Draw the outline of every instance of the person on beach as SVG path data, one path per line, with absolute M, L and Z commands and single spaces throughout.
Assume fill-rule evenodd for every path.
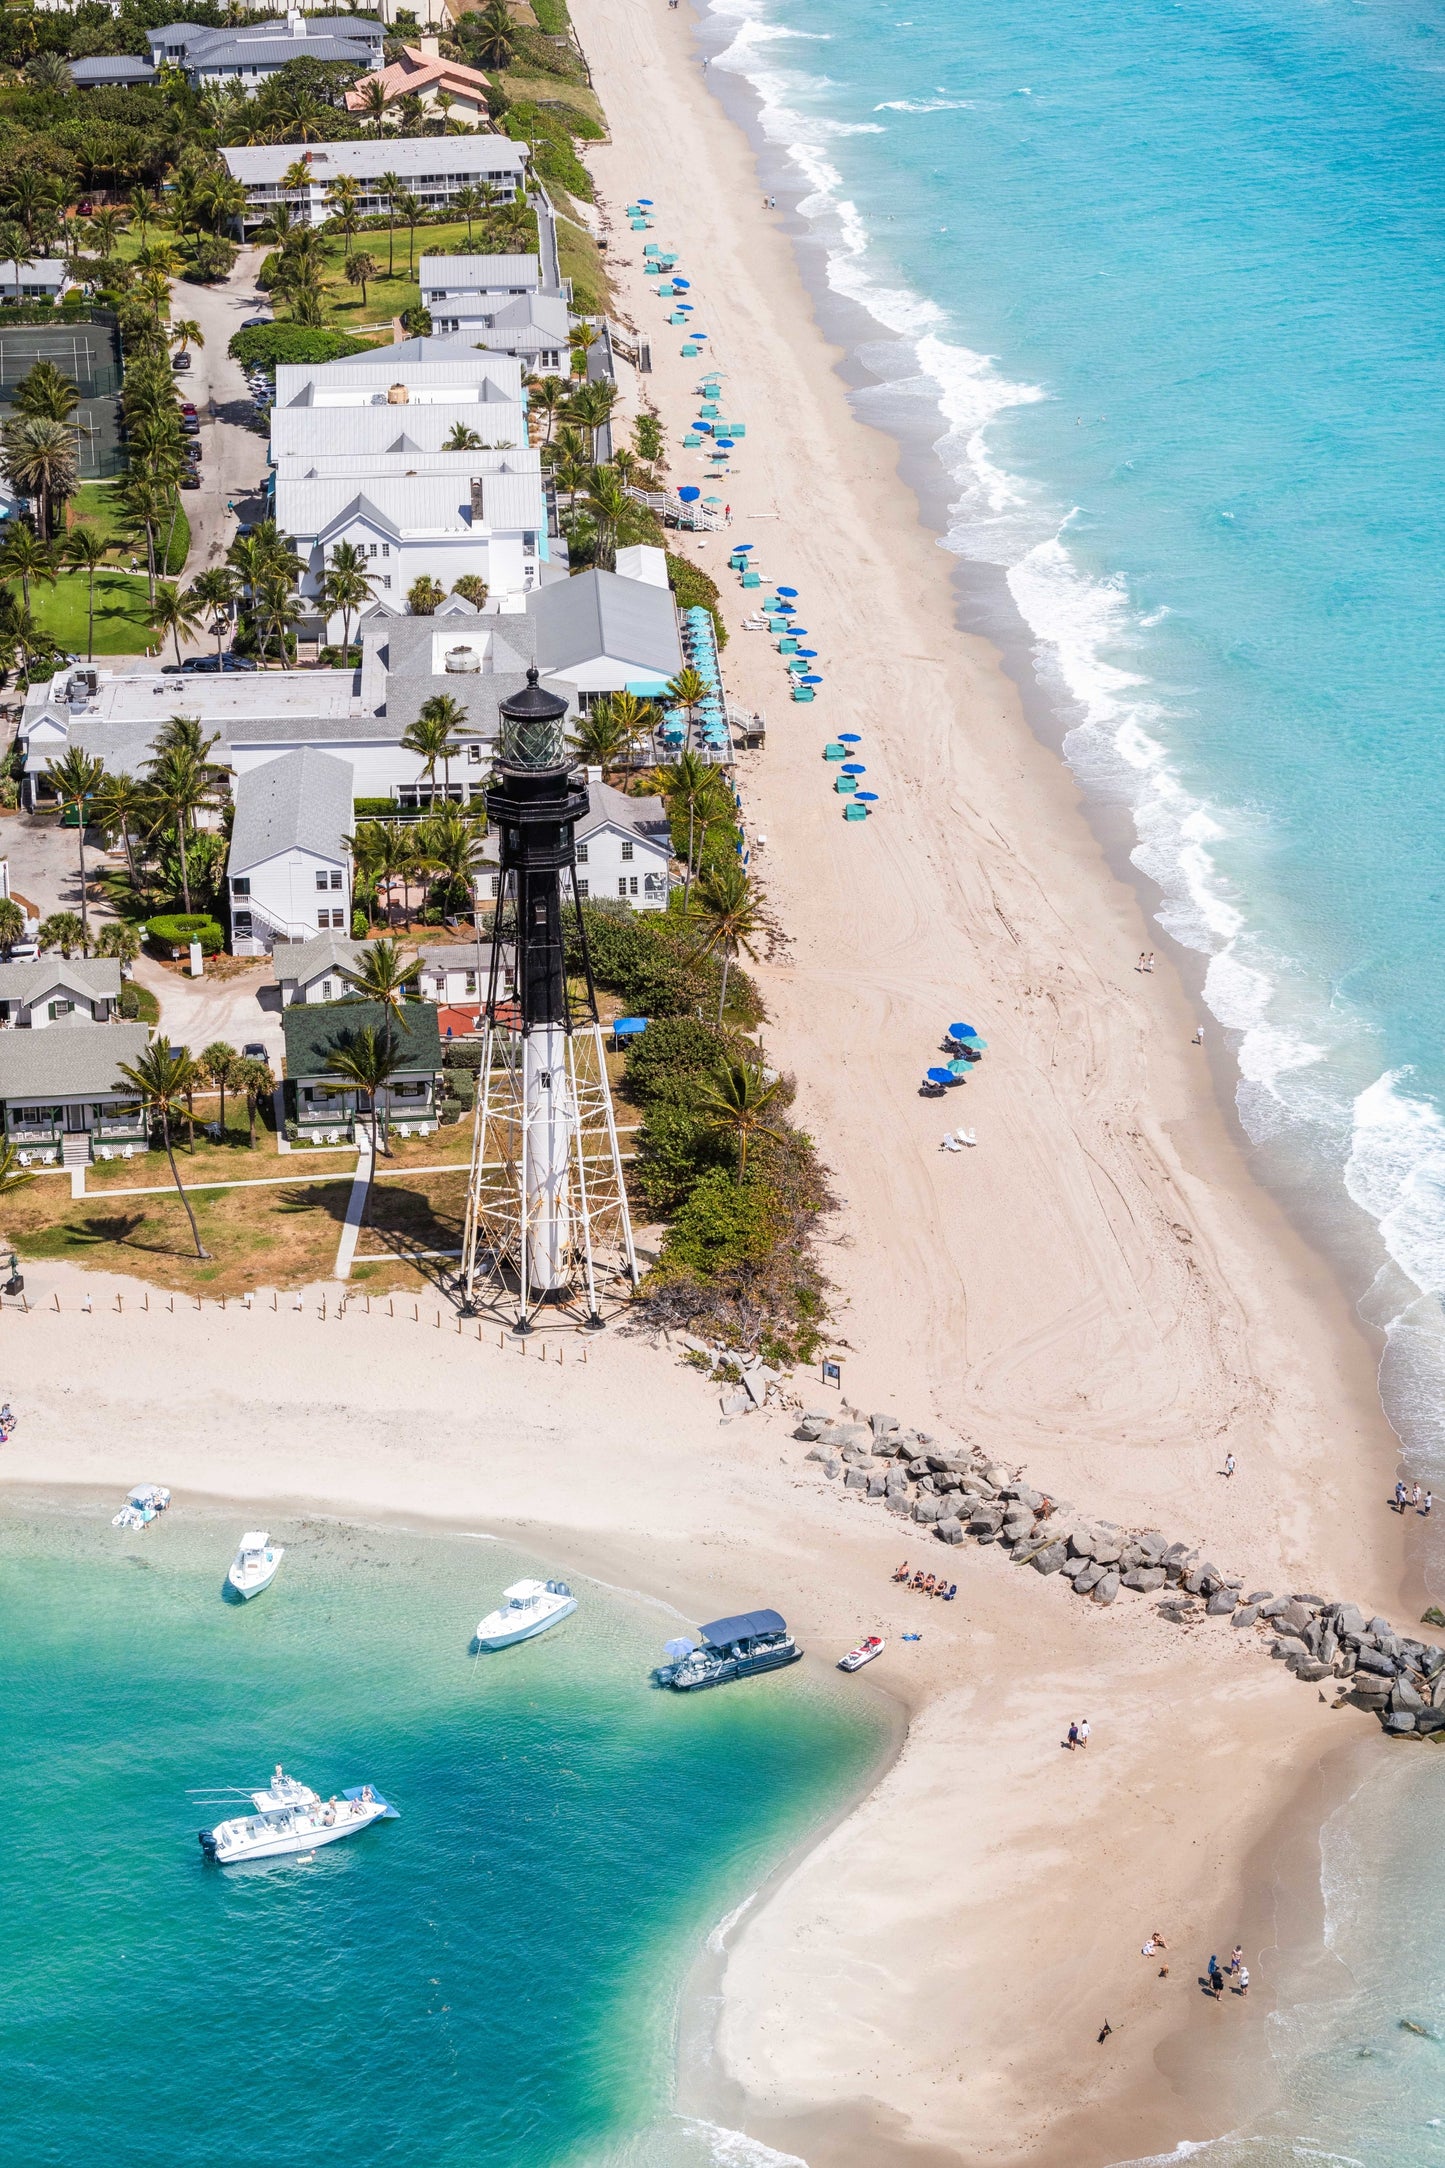
M 1140 952 L 1136 964 L 1136 972 L 1142 972 L 1145 967 L 1145 952 Z
M 1237 1991 L 1241 1997 L 1247 1997 L 1249 1989 L 1249 1972 L 1247 1966 L 1242 1965 L 1239 1969 L 1239 1979 Z
M 1417 1481 L 1412 1488 L 1412 1503 L 1418 1514 L 1422 1500 L 1422 1487 Z
M 1231 1452 L 1226 1455 L 1226 1460 L 1222 1473 L 1227 1478 L 1232 1477 L 1236 1468 L 1236 1460 L 1234 1454 Z
M 1097 2037 L 1098 2044 L 1103 2044 L 1112 2034 L 1113 2028 L 1106 2018 Z
M 1395 1487 L 1394 1502 L 1395 1510 L 1403 1515 L 1406 1503 L 1406 1488 L 1402 1480 L 1397 1480 Z
M 1071 1721 L 1068 1730 L 1066 1743 L 1069 1750 L 1073 1751 L 1077 1748 L 1079 1727 L 1077 1721 Z
M 1431 1492 L 1427 1491 L 1420 1509 L 1421 1516 L 1428 1516 L 1432 1510 L 1433 1502 L 1433 1496 Z
M 1079 1721 L 1077 1737 L 1079 1748 L 1086 1748 L 1089 1742 L 1090 1728 L 1087 1718 Z
M 1148 952 L 1143 963 L 1143 970 L 1147 973 L 1152 973 L 1154 966 L 1154 952 Z
M 1192 1043 L 1198 1046 L 1202 1046 L 1204 1042 L 1204 1028 L 1201 1024 L 1196 1030 Z
M 1232 1953 L 1229 1969 L 1231 1974 L 1238 1974 L 1243 1964 L 1243 1953 L 1242 1946 L 1236 1945 Z
M 1212 1954 L 1207 1967 L 1208 1991 L 1217 2002 L 1222 1992 L 1223 1977 L 1216 1954 Z

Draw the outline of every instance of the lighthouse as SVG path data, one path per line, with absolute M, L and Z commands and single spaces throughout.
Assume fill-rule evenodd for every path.
M 489 824 L 499 844 L 499 873 L 484 1017 L 484 1041 L 463 1247 L 461 1291 L 467 1310 L 492 1302 L 514 1308 L 514 1331 L 527 1333 L 541 1303 L 581 1312 L 588 1326 L 601 1326 L 601 1297 L 609 1281 L 636 1284 L 637 1268 L 586 935 L 575 878 L 575 828 L 590 803 L 565 741 L 566 702 L 542 688 L 533 667 L 524 690 L 502 704 L 498 758 L 486 797 Z M 569 932 L 581 967 L 570 983 L 566 969 Z

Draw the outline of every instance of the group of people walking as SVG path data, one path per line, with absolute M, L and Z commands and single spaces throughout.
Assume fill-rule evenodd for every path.
M 1402 1516 L 1411 1506 L 1420 1517 L 1429 1516 L 1433 1507 L 1433 1495 L 1417 1482 L 1409 1490 L 1403 1480 L 1397 1480 L 1394 1495 L 1394 1510 Z
M 1250 1977 L 1241 1946 L 1235 1945 L 1226 1971 L 1221 1967 L 1217 1955 L 1212 1954 L 1209 1960 L 1207 1976 L 1207 1990 L 1216 2002 L 1222 1997 L 1227 1978 L 1234 1981 L 1234 1991 L 1241 1996 L 1248 1996 Z

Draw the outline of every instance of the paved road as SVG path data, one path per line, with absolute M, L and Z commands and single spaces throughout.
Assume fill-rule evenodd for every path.
M 254 282 L 263 252 L 243 249 L 230 279 L 213 287 L 173 282 L 172 319 L 193 319 L 201 325 L 206 345 L 194 354 L 192 370 L 176 380 L 202 417 L 203 490 L 185 495 L 193 543 L 184 574 L 188 584 L 204 569 L 222 561 L 236 530 L 237 518 L 228 505 L 245 507 L 266 478 L 267 438 L 249 424 L 253 411 L 243 370 L 226 352 L 231 336 L 250 315 L 271 310 L 266 297 L 257 293 Z M 212 651 L 215 642 L 202 634 L 182 643 L 182 653 Z
M 204 977 L 194 981 L 142 954 L 134 968 L 135 979 L 156 994 L 160 1007 L 159 1029 L 175 1044 L 188 1046 L 197 1055 L 206 1045 L 222 1040 L 240 1049 L 248 1042 L 261 1041 L 277 1077 L 281 1074 L 284 1040 L 280 1020 L 279 993 L 270 964 L 264 961 L 237 978 Z

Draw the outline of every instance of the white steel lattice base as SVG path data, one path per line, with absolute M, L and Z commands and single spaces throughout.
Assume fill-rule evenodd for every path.
M 523 1329 L 543 1300 L 582 1306 L 589 1322 L 598 1322 L 603 1295 L 635 1284 L 638 1272 L 600 1026 L 590 1024 L 570 1033 L 560 1027 L 534 1028 L 529 1035 L 492 1024 L 485 1034 L 463 1248 L 461 1286 L 468 1307 L 494 1304 L 513 1308 Z

